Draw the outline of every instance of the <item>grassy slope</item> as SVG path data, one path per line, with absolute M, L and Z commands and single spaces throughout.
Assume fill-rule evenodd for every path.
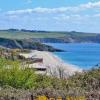
M 0 31 L 0 37 L 7 38 L 21 39 L 28 38 L 47 38 L 52 37 L 50 38 L 55 37 L 56 38 L 57 37 L 61 37 L 67 35 L 64 33 L 60 34 L 62 33 L 50 32 L 44 32 L 46 33 L 40 32 L 24 32 L 20 31 L 14 32 L 4 31 Z
M 81 32 L 31 32 L 17 31 L 0 31 L 0 37 L 6 38 L 19 39 L 35 38 L 55 38 L 59 37 L 72 36 L 72 35 L 75 36 L 81 37 L 92 36 L 96 36 L 96 34 L 90 33 L 85 34 Z

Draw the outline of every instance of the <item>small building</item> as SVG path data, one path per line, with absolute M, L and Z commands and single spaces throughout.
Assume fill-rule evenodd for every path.
M 20 54 L 19 53 L 18 58 L 23 61 L 24 61 L 26 65 L 30 68 L 34 68 L 36 71 L 36 73 L 41 74 L 45 74 L 47 70 L 47 69 L 43 63 L 43 58 L 37 58 L 35 54 L 34 56 L 29 54 L 22 54 L 24 53 Z

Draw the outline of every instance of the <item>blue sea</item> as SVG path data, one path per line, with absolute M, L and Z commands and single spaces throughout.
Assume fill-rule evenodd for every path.
M 57 52 L 53 53 L 55 54 L 61 58 L 61 59 L 67 63 L 68 63 L 72 64 L 77 65 L 82 68 L 85 69 L 89 69 L 98 64 L 100 64 L 100 44 L 94 43 L 48 43 L 48 45 L 50 45 L 56 48 L 58 48 L 64 50 L 64 52 Z

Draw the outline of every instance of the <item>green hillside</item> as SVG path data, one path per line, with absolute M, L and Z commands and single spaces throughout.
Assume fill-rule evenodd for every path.
M 59 37 L 63 37 L 67 34 L 66 33 L 60 32 L 31 32 L 17 31 L 0 31 L 0 37 L 7 38 L 20 39 L 22 39 L 26 38 L 24 39 L 33 38 L 52 38 L 55 37 L 53 38 Z
M 96 34 L 92 33 L 85 33 L 87 34 L 80 32 L 73 32 L 75 31 L 69 32 L 56 32 L 42 31 L 34 31 L 26 30 L 22 31 L 24 30 L 18 30 L 11 29 L 7 30 L 1 30 L 0 33 L 0 37 L 7 38 L 18 39 L 22 39 L 26 38 L 24 39 L 31 38 L 55 38 L 68 36 L 68 37 L 73 35 L 74 36 L 75 36 L 78 37 L 76 36 L 81 37 L 92 36 L 96 36 Z

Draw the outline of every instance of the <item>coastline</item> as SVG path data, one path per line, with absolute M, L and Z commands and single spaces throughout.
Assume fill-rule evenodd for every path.
M 47 68 L 47 74 L 49 75 L 53 74 L 51 75 L 57 75 L 58 77 L 59 71 L 59 70 L 63 72 L 62 73 L 66 76 L 67 75 L 71 75 L 75 73 L 76 72 L 82 72 L 82 69 L 77 66 L 67 63 L 66 63 L 60 58 L 56 55 L 50 52 L 45 51 L 41 51 L 33 50 L 29 53 L 27 54 L 20 54 L 22 55 L 26 57 L 26 58 L 30 58 L 33 57 L 34 59 L 34 57 L 38 58 L 42 58 L 43 60 L 43 64 L 32 64 L 30 65 L 31 67 L 34 66 L 40 67 L 39 66 Z

